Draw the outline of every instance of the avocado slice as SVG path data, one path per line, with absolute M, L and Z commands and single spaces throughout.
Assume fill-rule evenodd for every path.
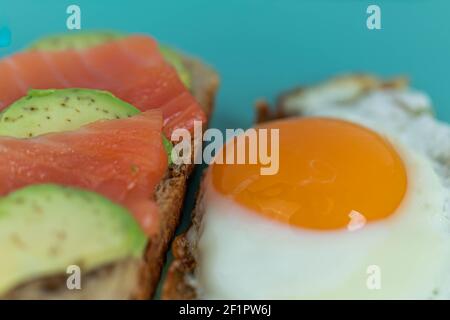
M 118 32 L 106 31 L 99 31 L 95 32 L 78 32 L 62 34 L 51 35 L 43 38 L 37 41 L 31 45 L 28 49 L 31 50 L 52 51 L 56 51 L 70 49 L 83 49 L 102 44 L 106 42 L 111 41 L 125 37 L 126 35 Z
M 135 257 L 139 258 L 143 256 L 147 241 L 145 234 L 128 210 L 93 192 L 51 184 L 29 186 L 16 191 L 0 199 L 0 296 L 20 284 L 37 278 L 61 273 L 65 274 L 68 266 L 73 265 L 79 266 L 83 273 L 104 265 L 123 259 Z
M 171 142 L 163 135 L 163 146 L 168 156 L 169 161 L 169 165 L 172 164 L 171 155 L 173 148 L 173 146 Z
M 188 89 L 191 89 L 191 77 L 190 73 L 186 67 L 185 66 L 181 58 L 180 54 L 179 54 L 174 50 L 168 46 L 164 45 L 159 45 L 159 48 L 166 61 L 173 66 L 173 67 L 177 72 L 180 79 L 183 83 Z
M 86 124 L 103 119 L 117 119 L 129 117 L 141 113 L 138 109 L 131 105 L 117 98 L 110 93 L 105 91 L 85 89 L 50 89 L 48 90 L 30 90 L 26 96 L 18 100 L 12 104 L 0 114 L 0 135 L 22 138 L 32 137 L 51 132 L 56 132 L 74 130 Z
M 79 32 L 54 35 L 42 38 L 31 45 L 27 50 L 55 51 L 71 49 L 84 49 L 122 38 L 127 36 L 126 34 L 117 32 L 101 31 L 95 32 Z M 167 62 L 175 68 L 181 80 L 187 88 L 191 89 L 191 76 L 188 70 L 183 63 L 181 57 L 176 51 L 165 45 L 160 45 L 160 50 Z
M 140 113 L 140 110 L 116 97 L 109 92 L 100 90 L 72 88 L 68 89 L 30 90 L 26 96 L 18 100 L 12 104 L 6 109 L 0 113 L 0 136 L 9 136 L 17 138 L 28 138 L 52 132 L 68 131 L 77 129 L 84 125 L 100 120 L 117 119 L 129 117 Z M 163 145 L 168 155 L 169 165 L 172 164 L 171 157 L 172 143 L 162 134 Z

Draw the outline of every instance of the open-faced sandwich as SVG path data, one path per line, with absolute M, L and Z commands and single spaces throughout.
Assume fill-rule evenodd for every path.
M 259 105 L 260 120 L 272 120 L 258 124 L 257 130 L 278 129 L 279 141 L 264 148 L 279 155 L 277 174 L 262 175 L 260 169 L 268 166 L 259 158 L 255 164 L 212 163 L 205 175 L 190 230 L 175 240 L 173 250 L 175 256 L 164 287 L 163 298 L 170 299 L 407 299 L 449 298 L 450 231 L 450 126 L 437 120 L 433 115 L 431 103 L 426 94 L 409 88 L 405 79 L 386 81 L 367 75 L 350 75 L 336 78 L 318 85 L 293 90 L 281 96 L 276 113 L 270 112 L 266 105 Z M 246 133 L 249 142 L 253 137 Z M 248 142 L 244 151 L 249 152 Z
M 171 133 L 178 129 L 192 130 L 195 120 L 205 124 L 211 113 L 218 82 L 217 74 L 201 62 L 160 45 L 148 36 L 98 32 L 94 33 L 73 33 L 44 38 L 23 51 L 0 60 L 0 298 L 12 299 L 122 299 L 151 297 L 157 284 L 169 242 L 177 226 L 188 177 L 193 168 L 191 164 L 174 165 L 170 162 Z M 82 279 L 69 279 L 78 270 Z

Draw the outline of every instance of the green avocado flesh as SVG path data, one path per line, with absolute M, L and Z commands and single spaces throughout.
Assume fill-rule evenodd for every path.
M 89 123 L 104 119 L 119 119 L 129 117 L 141 113 L 138 109 L 127 103 L 117 98 L 110 93 L 105 91 L 85 89 L 50 89 L 48 90 L 32 90 L 26 95 L 12 104 L 0 114 L 0 135 L 21 138 L 33 137 L 39 135 L 51 132 L 56 132 L 74 130 Z
M 129 117 L 141 113 L 138 109 L 127 103 L 117 98 L 109 92 L 97 90 L 72 88 L 68 89 L 30 90 L 27 95 L 18 100 L 12 104 L 0 114 L 0 136 L 9 136 L 17 138 L 29 138 L 48 133 L 75 130 L 82 126 L 99 120 L 120 119 Z M 163 136 L 163 145 L 169 157 L 169 166 L 171 163 L 171 156 L 172 144 Z
M 172 65 L 175 69 L 177 72 L 180 79 L 186 87 L 190 89 L 191 87 L 191 76 L 189 72 L 183 63 L 180 56 L 176 51 L 165 45 L 160 45 L 159 47 L 161 52 L 168 63 Z
M 82 32 L 62 34 L 53 35 L 45 37 L 32 44 L 29 48 L 31 50 L 52 51 L 56 51 L 70 49 L 83 49 L 102 44 L 106 42 L 122 38 L 127 35 L 120 33 L 116 32 L 104 31 L 99 31 L 97 32 Z
M 30 50 L 53 51 L 72 49 L 83 49 L 88 48 L 121 38 L 126 37 L 126 34 L 115 32 L 99 31 L 97 32 L 86 32 L 70 33 L 50 36 L 40 39 L 28 48 Z M 168 47 L 169 46 L 160 45 L 160 50 L 166 61 L 172 65 L 176 70 L 181 80 L 187 88 L 191 88 L 191 75 L 183 63 L 179 54 L 174 50 Z
M 171 142 L 164 136 L 163 137 L 163 146 L 168 156 L 169 165 L 172 164 L 171 155 L 173 148 L 173 146 Z
M 147 240 L 145 235 L 129 211 L 124 208 L 93 192 L 50 184 L 29 186 L 14 192 L 0 199 L 0 295 L 25 282 L 38 278 L 56 274 L 65 274 L 68 267 L 75 264 L 80 267 L 82 273 L 112 262 L 132 257 L 142 257 Z

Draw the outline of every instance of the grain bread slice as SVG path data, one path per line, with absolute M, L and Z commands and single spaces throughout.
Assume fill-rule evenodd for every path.
M 158 186 L 155 194 L 161 217 L 160 235 L 159 239 L 150 239 L 143 259 L 129 259 L 98 268 L 82 276 L 82 290 L 68 290 L 66 285 L 67 275 L 63 274 L 37 279 L 19 286 L 5 295 L 3 299 L 147 299 L 152 297 L 156 289 L 169 245 L 179 222 L 181 210 L 187 186 L 187 180 L 193 169 L 194 165 L 171 165 L 165 177 Z M 192 76 L 192 93 L 202 107 L 209 119 L 212 114 L 216 92 L 219 84 L 218 74 L 199 60 L 183 55 L 182 60 Z
M 198 233 L 201 232 L 201 222 L 204 211 L 202 204 L 203 190 L 201 185 L 198 195 L 195 208 L 192 214 L 192 224 L 187 231 L 174 239 L 172 246 L 172 251 L 174 259 L 170 266 L 163 286 L 162 299 L 190 300 L 198 298 L 198 293 L 196 287 L 195 273 L 196 263 L 195 256 L 196 242 L 198 238 Z M 380 89 L 395 89 L 407 87 L 408 82 L 406 78 L 400 77 L 388 81 L 384 81 L 370 75 L 364 74 L 352 74 L 334 78 L 323 84 L 345 88 L 351 88 L 351 95 L 355 98 L 371 90 Z M 323 85 L 318 85 L 310 87 L 298 87 L 280 94 L 275 107 L 271 109 L 270 104 L 263 100 L 259 101 L 255 104 L 256 110 L 256 118 L 255 122 L 257 123 L 299 115 L 298 113 L 292 113 L 289 109 L 290 99 L 311 93 L 314 90 L 319 90 Z

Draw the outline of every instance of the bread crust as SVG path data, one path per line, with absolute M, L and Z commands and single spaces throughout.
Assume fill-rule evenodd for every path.
M 188 279 L 194 279 L 194 273 L 196 266 L 195 251 L 197 236 L 200 231 L 201 222 L 204 212 L 202 205 L 202 201 L 204 193 L 204 185 L 202 182 L 198 193 L 195 207 L 192 213 L 192 224 L 186 232 L 176 237 L 172 244 L 172 248 L 173 260 L 169 267 L 166 278 L 164 282 L 161 295 L 161 299 L 166 300 L 191 300 L 199 298 L 194 283 Z
M 198 293 L 195 287 L 194 274 L 196 266 L 195 254 L 196 238 L 200 228 L 201 221 L 204 211 L 201 204 L 203 195 L 202 182 L 195 207 L 192 213 L 192 224 L 187 231 L 174 239 L 172 246 L 172 251 L 174 259 L 170 266 L 163 286 L 162 299 L 169 300 L 189 300 L 198 298 Z M 302 93 L 309 89 L 309 87 L 297 87 L 280 94 L 276 102 L 275 108 L 271 108 L 268 102 L 264 100 L 260 100 L 255 103 L 255 123 L 259 123 L 288 117 L 292 115 L 286 109 L 286 104 L 289 99 Z M 393 89 L 406 87 L 408 83 L 407 79 L 403 77 L 394 78 L 388 81 L 383 81 L 370 75 L 364 74 L 350 74 L 331 79 L 336 82 L 351 81 L 356 83 L 365 91 L 377 88 Z
M 172 165 L 169 169 L 166 178 L 161 181 L 156 190 L 156 201 L 160 209 L 161 220 L 161 235 L 158 241 L 154 241 L 150 243 L 145 257 L 145 263 L 140 274 L 141 283 L 146 285 L 140 285 L 133 298 L 140 299 L 146 299 L 153 296 L 156 290 L 169 246 L 180 220 L 182 206 L 187 187 L 187 181 L 194 168 L 194 164 Z M 203 109 L 209 121 L 213 111 L 215 97 L 219 82 L 218 76 L 211 68 L 206 66 L 199 60 L 183 56 L 183 63 L 188 69 L 192 78 L 192 92 L 194 96 Z
M 160 235 L 156 238 L 150 238 L 143 259 L 129 259 L 99 268 L 85 275 L 83 290 L 67 291 L 66 282 L 67 275 L 56 275 L 28 282 L 7 293 L 3 298 L 10 299 L 147 299 L 152 298 L 156 290 L 169 246 L 179 222 L 183 202 L 187 186 L 187 181 L 194 168 L 194 164 L 184 165 L 170 165 L 164 179 L 158 184 L 155 194 L 155 198 L 159 208 L 160 220 Z M 182 55 L 182 60 L 192 76 L 192 93 L 204 111 L 209 121 L 213 110 L 215 97 L 219 84 L 219 78 L 216 72 L 197 59 Z M 118 279 L 118 285 L 111 285 L 111 278 Z

